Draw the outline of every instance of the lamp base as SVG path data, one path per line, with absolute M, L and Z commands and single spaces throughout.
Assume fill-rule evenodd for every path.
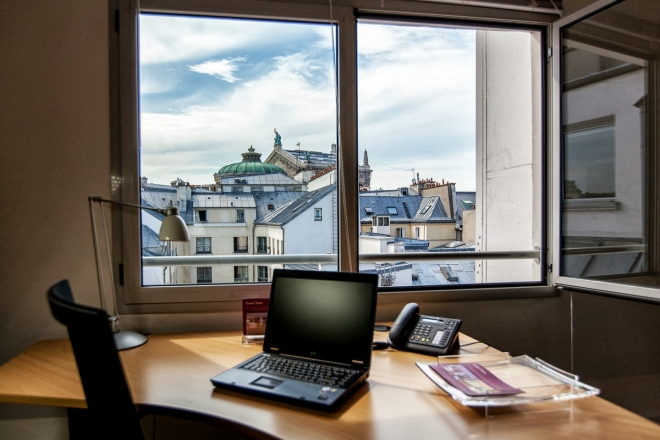
M 116 347 L 118 351 L 124 350 L 136 347 L 145 344 L 148 340 L 146 336 L 139 333 L 134 332 L 130 331 L 119 331 L 113 335 Z

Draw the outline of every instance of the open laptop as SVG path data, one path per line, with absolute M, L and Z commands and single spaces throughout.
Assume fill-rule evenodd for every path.
M 322 410 L 331 411 L 335 409 L 367 379 L 370 370 L 377 295 L 378 276 L 374 274 L 288 270 L 275 269 L 273 275 L 264 341 L 263 352 L 228 370 L 211 378 L 211 382 L 219 388 L 255 395 Z

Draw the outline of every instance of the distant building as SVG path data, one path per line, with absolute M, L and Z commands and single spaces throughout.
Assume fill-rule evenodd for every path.
M 188 243 L 160 243 L 155 235 L 163 216 L 147 214 L 143 218 L 143 256 L 237 255 L 261 255 L 338 254 L 336 150 L 328 154 L 306 151 L 289 151 L 281 149 L 281 139 L 276 131 L 274 151 L 264 163 L 252 146 L 242 154 L 242 161 L 222 166 L 214 176 L 214 185 L 193 185 L 178 179 L 167 185 L 149 183 L 146 177 L 142 179 L 142 204 L 155 207 L 177 206 L 189 229 L 192 240 Z M 368 191 L 371 174 L 366 150 L 361 168 L 360 217 L 361 228 L 360 247 L 362 253 L 379 253 L 453 250 L 444 248 L 462 239 L 466 212 L 474 207 L 474 193 L 456 193 L 453 183 L 438 184 L 432 180 L 414 182 L 411 186 L 389 191 Z M 143 274 L 146 284 L 189 284 L 266 282 L 271 279 L 273 269 L 281 267 L 315 270 L 337 270 L 337 264 L 294 264 L 246 263 L 239 257 L 229 263 L 194 266 L 145 267 Z M 360 271 L 379 273 L 381 286 L 399 286 L 466 283 L 474 282 L 473 261 L 450 262 L 435 261 L 406 263 L 365 263 L 360 265 Z
M 281 142 L 281 137 L 276 129 L 273 150 L 265 161 L 266 163 L 275 165 L 283 169 L 288 176 L 295 178 L 301 182 L 306 183 L 310 181 L 315 175 L 337 164 L 337 147 L 335 143 L 331 144 L 329 153 L 314 151 L 297 149 L 291 150 L 284 149 Z M 365 149 L 362 165 L 359 165 L 359 188 L 369 188 L 370 184 L 372 171 L 369 165 L 367 153 Z

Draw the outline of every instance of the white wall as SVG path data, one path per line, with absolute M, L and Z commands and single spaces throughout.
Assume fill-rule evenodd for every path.
M 541 113 L 540 94 L 542 89 L 539 56 L 540 45 L 532 34 L 524 32 L 477 31 L 477 53 L 476 58 L 477 90 L 477 193 L 475 235 L 475 249 L 481 251 L 492 251 L 531 250 L 540 245 L 541 213 L 541 204 L 537 194 L 541 193 L 540 167 L 535 164 L 540 160 L 541 142 Z M 492 260 L 476 262 L 475 277 L 477 282 L 531 281 L 540 279 L 538 264 L 528 260 Z
M 77 301 L 93 305 L 99 304 L 95 263 L 87 196 L 110 197 L 110 155 L 108 29 L 107 2 L 100 0 L 72 0 L 65 2 L 26 0 L 3 0 L 0 4 L 0 153 L 3 201 L 0 205 L 0 268 L 0 364 L 6 361 L 39 340 L 66 336 L 65 328 L 52 318 L 46 299 L 47 287 L 62 279 L 69 278 Z M 4 438 L 12 432 L 20 432 L 21 438 L 30 438 L 29 431 L 35 436 L 48 431 L 54 439 L 66 431 L 64 418 L 54 423 L 61 428 L 53 428 L 51 417 L 38 417 L 17 427 L 10 420 L 0 420 L 0 436 Z
M 644 176 L 640 171 L 643 167 L 641 128 L 641 111 L 634 104 L 645 95 L 645 69 L 643 69 L 569 91 L 565 95 L 567 106 L 564 123 L 570 124 L 613 115 L 615 120 L 615 200 L 620 203 L 620 209 L 615 211 L 570 211 L 564 217 L 564 235 L 571 236 L 618 237 L 629 238 L 642 238 L 644 231 L 644 216 L 642 210 L 642 189 Z
M 316 203 L 309 203 L 307 208 L 297 217 L 290 222 L 283 226 L 284 232 L 284 252 L 286 255 L 299 254 L 320 254 L 333 253 L 333 218 L 332 191 Z M 314 208 L 322 208 L 322 221 L 314 221 Z

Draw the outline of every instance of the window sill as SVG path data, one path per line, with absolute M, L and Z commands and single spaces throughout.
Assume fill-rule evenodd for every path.
M 603 198 L 601 199 L 565 199 L 563 203 L 563 211 L 603 211 L 620 210 L 620 204 L 621 203 L 612 198 Z

